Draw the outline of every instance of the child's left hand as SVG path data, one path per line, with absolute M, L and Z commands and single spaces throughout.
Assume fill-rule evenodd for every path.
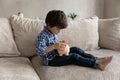
M 60 56 L 64 55 L 68 55 L 69 53 L 69 48 L 68 41 L 64 40 L 63 40 L 59 42 L 59 47 L 58 52 Z

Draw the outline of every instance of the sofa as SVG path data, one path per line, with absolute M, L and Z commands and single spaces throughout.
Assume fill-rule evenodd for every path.
M 45 26 L 44 20 L 37 19 L 25 18 L 23 14 L 19 13 L 20 14 L 10 16 L 9 18 L 0 18 L 0 80 L 120 80 L 120 62 L 119 64 L 120 58 L 120 18 L 104 19 L 100 19 L 96 16 L 84 19 L 78 19 L 73 21 L 71 20 L 68 21 L 68 28 L 61 31 L 59 35 L 60 41 L 64 39 L 69 41 L 71 47 L 72 46 L 77 46 L 84 50 L 88 53 L 92 54 L 98 57 L 110 56 L 113 55 L 113 59 L 111 63 L 106 67 L 105 71 L 102 71 L 98 69 L 91 68 L 74 65 L 70 65 L 58 67 L 45 66 L 42 62 L 40 56 L 36 54 L 35 43 L 37 35 L 38 35 L 43 28 L 44 24 Z

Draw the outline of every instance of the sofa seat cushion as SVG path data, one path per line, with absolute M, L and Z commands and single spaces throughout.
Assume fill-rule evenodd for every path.
M 31 63 L 28 58 L 21 57 L 17 57 L 11 58 L 13 57 L 9 58 L 0 58 L 0 80 L 40 80 L 32 65 L 31 64 Z
M 90 53 L 97 56 L 101 57 L 104 56 L 108 56 L 112 55 L 114 56 L 113 60 L 106 69 L 105 71 L 102 71 L 98 69 L 96 69 L 84 67 L 73 65 L 72 65 L 57 67 L 43 66 L 41 62 L 41 61 L 40 57 L 36 56 L 38 57 L 33 57 L 31 61 L 37 72 L 40 77 L 41 80 L 120 80 L 120 66 L 119 68 L 120 64 L 119 62 L 120 60 L 120 52 L 110 50 L 100 49 L 101 50 L 92 51 L 88 52 Z

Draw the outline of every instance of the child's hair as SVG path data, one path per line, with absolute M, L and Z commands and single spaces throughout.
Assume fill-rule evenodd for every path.
M 51 10 L 53 11 L 49 11 L 46 17 L 45 21 L 47 26 L 54 27 L 55 26 L 61 29 L 63 29 L 67 27 L 68 25 L 66 16 L 64 12 L 60 10 Z

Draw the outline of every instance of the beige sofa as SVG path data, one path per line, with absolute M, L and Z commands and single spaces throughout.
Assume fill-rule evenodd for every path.
M 119 65 L 120 57 L 120 28 L 120 18 L 108 19 L 98 19 L 98 17 L 91 17 L 91 18 L 72 21 L 69 21 L 69 27 L 61 32 L 59 35 L 60 39 L 65 39 L 69 40 L 70 44 L 70 46 L 77 46 L 81 48 L 87 52 L 99 57 L 113 55 L 114 57 L 112 61 L 106 69 L 105 71 L 101 71 L 97 69 L 90 68 L 73 65 L 72 65 L 57 67 L 44 66 L 41 61 L 41 58 L 35 54 L 35 41 L 36 37 L 41 30 L 42 30 L 44 25 L 44 20 L 25 18 L 23 17 L 23 13 L 18 15 L 12 15 L 9 19 L 7 18 L 0 18 L 0 80 L 120 80 L 120 63 Z

